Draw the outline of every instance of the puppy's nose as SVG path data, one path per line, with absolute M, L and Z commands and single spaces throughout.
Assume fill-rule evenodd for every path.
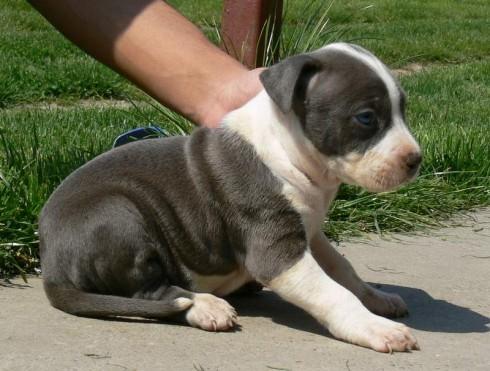
M 421 165 L 422 158 L 421 154 L 418 152 L 411 152 L 406 156 L 405 160 L 406 164 L 409 174 L 413 174 L 418 170 L 420 163 Z

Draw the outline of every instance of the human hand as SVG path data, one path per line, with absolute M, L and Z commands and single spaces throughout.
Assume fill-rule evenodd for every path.
M 234 78 L 222 86 L 222 88 L 213 95 L 203 108 L 199 125 L 212 128 L 218 127 L 221 121 L 226 114 L 242 106 L 259 93 L 263 88 L 259 78 L 260 74 L 265 68 L 257 68 L 253 70 L 245 70 Z

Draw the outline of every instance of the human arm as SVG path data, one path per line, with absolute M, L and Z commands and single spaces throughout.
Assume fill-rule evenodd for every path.
M 260 70 L 250 71 L 210 42 L 198 28 L 163 1 L 155 0 L 30 0 L 31 4 L 51 23 L 69 39 L 95 58 L 123 75 L 164 105 L 179 112 L 192 121 L 204 126 L 215 127 L 226 113 L 242 105 L 262 89 L 258 77 Z

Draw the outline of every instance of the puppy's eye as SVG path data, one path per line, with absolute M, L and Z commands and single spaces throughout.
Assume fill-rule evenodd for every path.
M 360 113 L 355 116 L 356 121 L 365 126 L 371 126 L 375 124 L 376 122 L 376 116 L 374 112 L 370 111 L 366 111 Z

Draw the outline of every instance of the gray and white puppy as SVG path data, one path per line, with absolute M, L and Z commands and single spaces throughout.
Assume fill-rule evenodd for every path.
M 355 45 L 336 43 L 311 53 L 291 57 L 263 72 L 260 77 L 265 90 L 239 109 L 229 114 L 219 129 L 196 129 L 190 136 L 142 141 L 126 145 L 102 154 L 70 175 L 51 196 L 41 213 L 39 224 L 40 248 L 45 290 L 53 306 L 69 313 L 82 316 L 134 316 L 161 318 L 180 314 L 190 325 L 207 330 L 227 330 L 235 325 L 237 318 L 234 309 L 220 297 L 231 293 L 249 281 L 256 280 L 313 316 L 338 338 L 383 352 L 418 349 L 418 344 L 407 327 L 380 316 L 398 316 L 406 313 L 405 302 L 397 295 L 383 293 L 365 284 L 356 274 L 349 263 L 330 245 L 321 230 L 324 216 L 341 183 L 357 184 L 371 191 L 387 191 L 415 178 L 421 161 L 420 148 L 405 125 L 404 114 L 405 95 L 385 65 L 369 52 Z

